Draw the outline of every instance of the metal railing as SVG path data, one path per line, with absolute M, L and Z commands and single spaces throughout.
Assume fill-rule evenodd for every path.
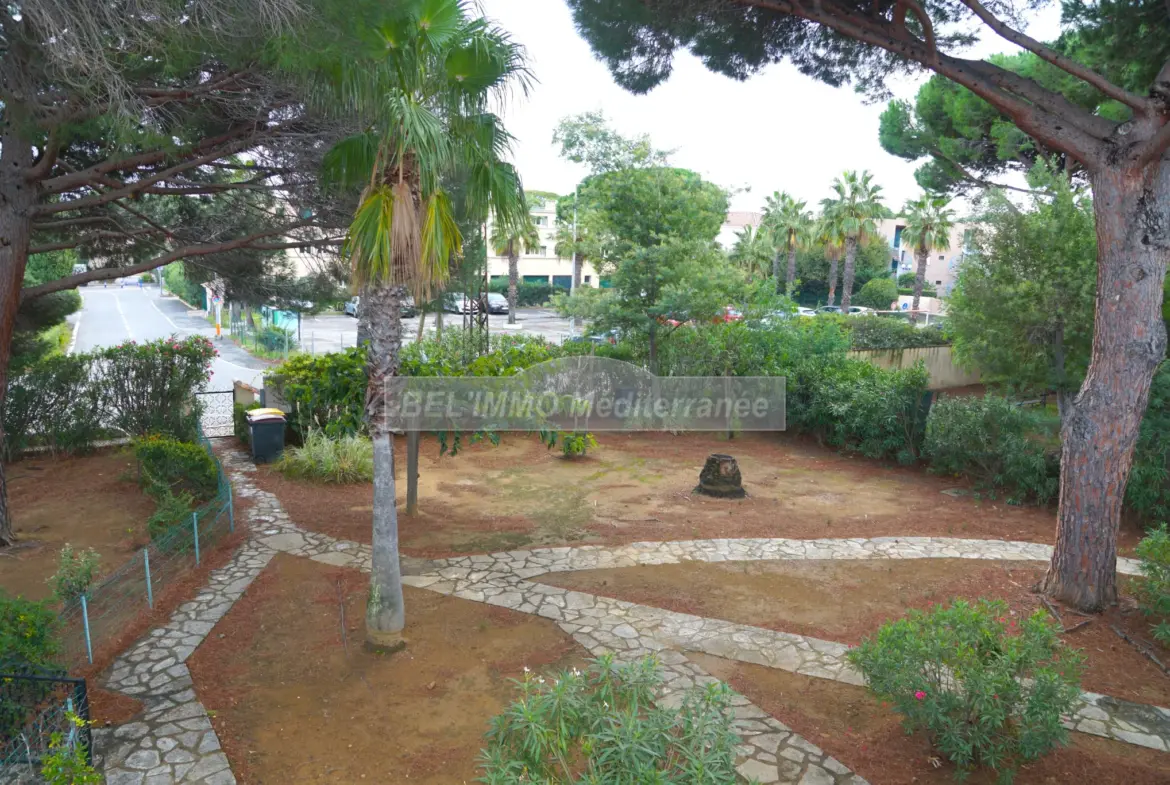
M 156 597 L 171 584 L 201 565 L 204 553 L 220 539 L 234 530 L 234 512 L 231 486 L 206 437 L 201 432 L 200 441 L 215 462 L 218 478 L 216 495 L 207 502 L 181 519 L 173 521 L 126 562 L 74 601 L 67 603 L 59 615 L 57 634 L 60 645 L 61 662 L 72 670 L 94 662 L 95 656 L 106 644 L 120 637 L 124 631 L 141 613 L 153 609 Z

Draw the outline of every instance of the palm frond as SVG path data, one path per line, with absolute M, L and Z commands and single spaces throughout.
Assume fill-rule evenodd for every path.
M 371 131 L 346 138 L 335 144 L 324 156 L 322 162 L 322 180 L 326 185 L 346 190 L 364 187 L 368 184 L 372 175 L 378 168 L 381 139 Z
M 411 277 L 410 286 L 416 302 L 427 302 L 433 299 L 436 291 L 441 290 L 449 277 L 451 259 L 462 255 L 462 237 L 456 221 L 449 197 L 444 191 L 436 190 L 422 206 L 421 243 L 418 266 Z

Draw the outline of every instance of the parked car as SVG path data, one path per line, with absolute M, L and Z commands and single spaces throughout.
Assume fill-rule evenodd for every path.
M 815 310 L 816 315 L 831 314 L 840 314 L 842 309 L 838 306 L 826 305 L 828 306 L 821 306 Z
M 359 317 L 360 305 L 360 296 L 355 296 L 344 304 L 344 314 L 355 317 Z M 409 296 L 403 302 L 401 310 L 401 316 L 408 318 L 416 316 L 418 312 L 413 297 Z
M 723 310 L 715 319 L 716 322 L 720 322 L 729 323 L 742 320 L 743 316 L 742 312 L 730 306 L 726 306 Z
M 360 304 L 360 296 L 354 296 L 344 304 L 344 314 L 357 318 Z
M 508 313 L 509 309 L 508 301 L 505 295 L 498 293 L 488 293 L 488 309 L 489 313 L 498 314 L 504 314 Z

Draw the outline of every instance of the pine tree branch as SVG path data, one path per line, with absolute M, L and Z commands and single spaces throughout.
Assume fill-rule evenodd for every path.
M 1139 167 L 1143 167 L 1161 158 L 1170 148 L 1170 117 L 1166 123 L 1161 126 L 1156 133 L 1138 147 L 1134 152 L 1134 160 Z
M 1150 111 L 1150 101 L 1114 84 L 1104 77 L 1085 67 L 1025 34 L 1010 27 L 996 17 L 978 0 L 960 0 L 999 36 L 1034 54 L 1049 63 L 1092 86 L 1108 97 L 1128 106 L 1136 111 L 1144 114 Z

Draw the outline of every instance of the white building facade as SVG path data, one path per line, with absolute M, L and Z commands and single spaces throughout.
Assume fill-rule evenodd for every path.
M 928 255 L 925 283 L 929 286 L 934 286 L 940 295 L 945 297 L 954 286 L 959 266 L 965 257 L 970 253 L 969 242 L 971 226 L 960 222 L 953 227 L 947 247 L 932 249 Z M 891 255 L 891 271 L 898 276 L 910 272 L 915 272 L 917 268 L 916 250 L 901 239 L 906 225 L 905 219 L 899 217 L 880 221 L 879 232 L 887 240 Z
M 556 197 L 544 198 L 529 194 L 530 211 L 540 239 L 539 244 L 531 248 L 524 248 L 518 259 L 520 281 L 547 284 L 569 290 L 572 284 L 573 264 L 571 257 L 561 257 L 556 254 Z M 507 281 L 509 261 L 507 257 L 498 255 L 489 243 L 487 262 L 490 279 Z M 600 280 L 597 272 L 589 262 L 583 262 L 582 267 L 582 286 L 598 287 Z M 491 239 L 493 218 L 489 217 L 487 237 Z

